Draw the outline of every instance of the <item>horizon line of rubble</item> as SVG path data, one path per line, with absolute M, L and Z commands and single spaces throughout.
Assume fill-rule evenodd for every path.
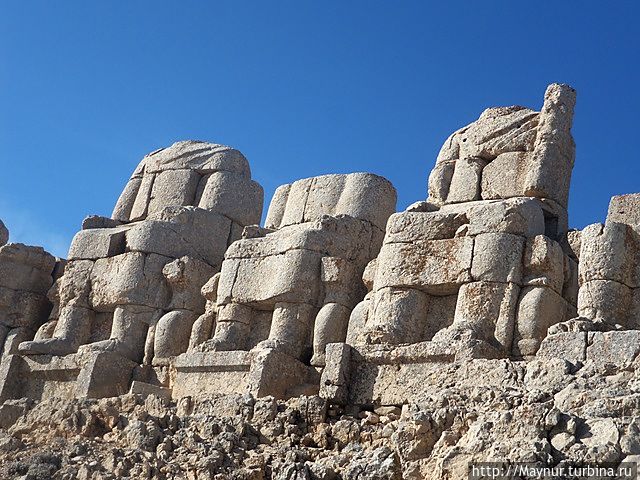
M 488 108 L 476 121 L 452 134 L 444 143 L 428 181 L 428 198 L 396 214 L 396 191 L 388 180 L 370 173 L 327 175 L 299 180 L 279 187 L 271 200 L 264 226 L 259 226 L 263 207 L 263 188 L 252 179 L 248 160 L 232 147 L 196 141 L 179 142 L 144 157 L 125 186 L 110 218 L 88 216 L 73 240 L 66 260 L 56 259 L 41 248 L 9 243 L 7 229 L 0 223 L 0 402 L 11 398 L 76 397 L 100 398 L 132 393 L 151 393 L 174 399 L 236 393 L 282 398 L 315 393 L 336 404 L 400 404 L 413 401 L 424 383 L 447 364 L 501 358 L 526 361 L 536 357 L 558 357 L 576 363 L 588 360 L 630 362 L 638 355 L 639 261 L 640 194 L 613 196 L 605 225 L 593 224 L 580 231 L 568 229 L 567 202 L 576 147 L 571 132 L 576 91 L 566 85 L 549 85 L 540 112 L 519 106 Z

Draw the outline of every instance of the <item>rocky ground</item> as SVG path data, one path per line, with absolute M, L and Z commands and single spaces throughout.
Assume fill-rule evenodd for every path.
M 319 397 L 300 397 L 284 401 L 246 396 L 225 396 L 195 403 L 187 397 L 172 405 L 157 397 L 126 396 L 99 400 L 50 400 L 35 404 L 23 400 L 6 402 L 0 410 L 0 478 L 45 479 L 266 479 L 466 479 L 468 462 L 489 460 L 528 461 L 557 465 L 566 462 L 609 462 L 640 461 L 640 361 L 623 368 L 611 366 L 575 365 L 559 360 L 523 362 L 477 360 L 478 366 L 505 373 L 502 386 L 483 387 L 483 376 L 461 379 L 447 372 L 437 389 L 425 388 L 424 398 L 414 405 L 340 409 L 325 404 Z

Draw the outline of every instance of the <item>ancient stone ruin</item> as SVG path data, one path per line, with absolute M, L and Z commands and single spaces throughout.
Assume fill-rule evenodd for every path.
M 0 401 L 115 397 L 129 393 L 181 402 L 204 401 L 224 394 L 282 399 L 315 394 L 333 408 L 392 408 L 424 402 L 451 383 L 464 390 L 480 379 L 486 387 L 504 393 L 507 378 L 528 378 L 527 389 L 541 388 L 535 373 L 541 364 L 559 366 L 565 376 L 584 368 L 631 367 L 640 351 L 640 193 L 613 197 L 605 224 L 592 224 L 581 231 L 569 229 L 567 205 L 575 151 L 571 130 L 576 94 L 568 85 L 549 85 L 540 112 L 519 106 L 488 108 L 476 121 L 452 134 L 443 144 L 428 181 L 428 198 L 396 214 L 396 191 L 389 181 L 370 172 L 319 176 L 279 186 L 272 199 L 262 227 L 263 188 L 251 178 L 249 163 L 238 150 L 220 145 L 188 140 L 151 153 L 141 161 L 118 199 L 111 218 L 88 216 L 73 240 L 66 260 L 56 259 L 40 248 L 8 243 L 7 228 L 0 221 Z M 562 379 L 548 377 L 545 386 L 561 386 Z

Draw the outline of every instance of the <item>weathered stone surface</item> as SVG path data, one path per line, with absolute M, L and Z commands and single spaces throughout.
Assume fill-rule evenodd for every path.
M 565 275 L 565 259 L 560 244 L 543 235 L 538 235 L 527 240 L 526 247 L 524 253 L 524 284 L 534 286 L 548 286 L 558 293 L 562 295 Z
M 259 223 L 262 212 L 264 192 L 261 186 L 255 181 L 227 172 L 215 172 L 203 178 L 197 197 L 198 207 L 222 214 L 241 225 L 251 225 Z
M 0 222 L 0 246 L 4 245 L 8 242 L 9 236 L 9 232 L 8 230 L 2 221 L 1 219 Z
M 97 260 L 91 272 L 91 282 L 92 288 L 90 294 L 91 304 L 97 308 L 107 308 L 125 304 L 144 305 L 154 307 L 163 308 L 167 306 L 169 301 L 169 290 L 162 272 L 165 265 L 170 262 L 170 258 L 154 254 L 144 254 L 140 252 L 130 252 L 117 256 Z
M 529 152 L 515 151 L 500 154 L 488 164 L 482 171 L 481 193 L 482 199 L 496 199 L 525 196 L 524 191 L 524 184 L 531 155 Z
M 471 269 L 471 275 L 474 281 L 508 282 L 519 284 L 522 280 L 522 260 L 525 241 L 521 236 L 503 233 L 486 233 L 475 236 L 473 257 Z
M 523 288 L 521 292 L 517 310 L 513 346 L 513 354 L 523 356 L 534 355 L 538 349 L 541 340 L 545 337 L 549 326 L 568 320 L 568 304 L 560 295 L 550 288 L 546 287 L 533 287 L 529 286 Z
M 447 197 L 447 202 L 451 203 L 470 202 L 468 201 L 480 200 L 481 190 L 481 180 L 483 168 L 487 165 L 488 161 L 481 158 L 472 157 L 468 158 L 461 158 L 456 161 L 453 175 L 451 181 L 449 194 Z
M 610 200 L 607 217 L 607 223 L 611 222 L 635 225 L 640 225 L 640 194 L 636 193 L 635 194 L 619 195 L 613 196 Z
M 375 288 L 412 286 L 430 293 L 445 295 L 456 291 L 462 284 L 471 280 L 471 268 L 473 249 L 473 239 L 467 237 L 430 241 L 418 241 L 411 243 L 399 243 L 385 244 L 381 250 L 377 262 Z
M 71 244 L 68 255 L 69 260 L 95 260 L 99 258 L 104 258 L 121 254 L 125 252 L 125 233 L 128 227 L 116 227 L 114 228 L 103 228 L 87 229 L 79 231 L 74 237 Z

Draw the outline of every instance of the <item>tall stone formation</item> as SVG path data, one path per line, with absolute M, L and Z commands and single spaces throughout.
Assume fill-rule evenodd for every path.
M 317 372 L 309 366 L 324 367 L 324 351 L 327 343 L 345 341 L 350 311 L 367 293 L 361 279 L 365 266 L 379 252 L 387 219 L 395 211 L 396 191 L 388 181 L 373 174 L 354 173 L 346 175 L 328 175 L 300 180 L 278 188 L 270 205 L 265 228 L 254 227 L 245 229 L 242 240 L 237 241 L 227 250 L 219 277 L 213 281 L 217 288 L 215 313 L 209 311 L 195 326 L 192 336 L 193 351 L 178 358 L 174 396 L 249 391 L 258 395 L 270 394 L 281 396 L 305 384 L 317 391 Z
M 38 329 L 46 320 L 52 308 L 47 295 L 54 283 L 55 279 L 59 277 L 64 267 L 64 262 L 59 261 L 40 247 L 36 247 L 13 243 L 7 244 L 10 232 L 0 220 L 0 360 L 15 353 L 20 342 L 33 339 Z
M 390 397 L 404 399 L 417 385 L 391 387 L 398 374 L 395 367 L 404 363 L 411 365 L 413 375 L 420 364 L 424 370 L 415 379 L 427 377 L 429 370 L 443 363 L 475 358 L 530 358 L 535 354 L 549 327 L 576 316 L 577 284 L 577 264 L 565 240 L 568 232 L 567 205 L 570 176 L 575 157 L 575 146 L 570 132 L 576 92 L 568 86 L 553 84 L 547 89 L 540 113 L 521 107 L 490 108 L 478 120 L 451 135 L 444 144 L 429 179 L 429 199 L 390 217 L 380 255 L 370 266 L 367 278 L 372 290 L 351 315 L 347 345 L 332 345 L 326 353 L 330 360 L 321 383 L 323 394 L 336 401 L 365 403 Z M 354 385 L 345 384 L 344 378 L 353 378 Z
M 243 227 L 260 221 L 263 199 L 263 188 L 251 179 L 249 164 L 240 151 L 221 145 L 189 141 L 150 153 L 139 164 L 118 200 L 111 218 L 89 217 L 83 222 L 83 228 L 73 239 L 65 272 L 56 287 L 54 297 L 56 304 L 49 322 L 41 328 L 35 340 L 21 343 L 18 348 L 20 354 L 7 360 L 0 396 L 16 395 L 40 397 L 45 394 L 83 396 L 105 396 L 124 393 L 128 390 L 133 371 L 142 378 L 167 375 L 163 359 L 186 351 L 192 324 L 204 310 L 205 303 L 200 294 L 201 286 L 220 269 L 227 246 L 240 237 Z M 25 377 L 27 381 L 16 382 L 17 377 Z

